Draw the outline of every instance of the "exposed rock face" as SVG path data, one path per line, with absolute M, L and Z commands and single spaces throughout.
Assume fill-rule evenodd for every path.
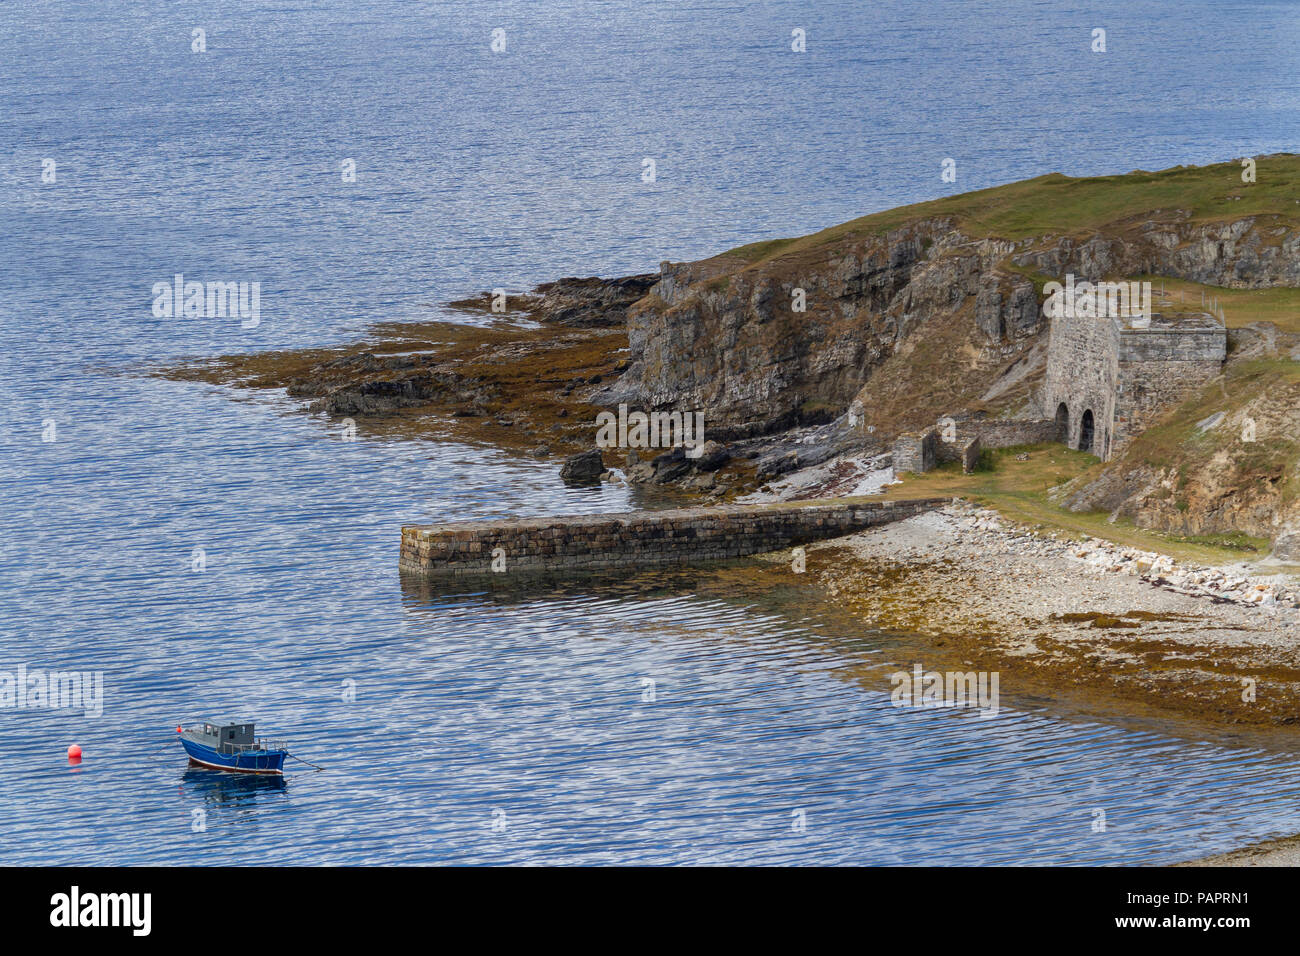
M 983 278 L 976 298 L 975 323 L 990 339 L 1019 338 L 1033 334 L 1040 326 L 1041 310 L 1033 284 L 1026 279 L 993 272 Z
M 947 220 L 922 220 L 882 235 L 847 240 L 807 253 L 752 265 L 723 257 L 695 263 L 663 263 L 660 282 L 628 312 L 631 365 L 618 384 L 597 398 L 610 404 L 628 400 L 648 407 L 704 410 L 711 433 L 739 437 L 771 432 L 797 424 L 827 421 L 842 413 L 873 372 L 907 338 L 938 316 L 949 316 L 969 306 L 988 339 L 1024 339 L 1039 331 L 1039 311 L 1032 282 L 995 268 L 1015 246 L 996 240 L 972 240 L 953 230 Z M 806 310 L 796 312 L 801 296 Z
M 559 381 L 554 401 L 609 408 L 623 402 L 644 410 L 702 412 L 711 450 L 702 459 L 686 459 L 679 449 L 646 461 L 628 460 L 627 477 L 634 481 L 689 483 L 704 490 L 736 480 L 712 477 L 730 458 L 751 480 L 764 481 L 815 463 L 842 439 L 792 443 L 786 437 L 839 423 L 852 402 L 860 406 L 852 442 L 888 442 L 960 407 L 1018 419 L 1039 417 L 1047 355 L 1045 326 L 1035 282 L 1047 276 L 1098 280 L 1149 273 L 1229 286 L 1300 285 L 1300 235 L 1265 217 L 1206 224 L 1174 210 L 1147 221 L 1125 220 L 1086 240 L 1050 235 L 1016 241 L 972 237 L 944 216 L 914 219 L 884 231 L 849 231 L 818 242 L 784 241 L 770 254 L 732 254 L 692 263 L 662 263 L 660 274 L 611 279 L 566 278 L 508 298 L 508 306 L 568 335 L 611 335 L 626 322 L 629 359 L 614 355 L 594 373 Z M 506 351 L 482 356 L 483 368 L 421 354 L 379 355 L 364 351 L 324 362 L 288 382 L 289 394 L 316 399 L 314 409 L 337 415 L 380 415 L 428 405 L 452 405 L 456 416 L 482 417 L 508 429 L 515 421 L 500 417 L 501 390 L 491 362 L 536 361 L 536 355 L 520 345 L 518 360 Z M 1212 467 L 1201 462 L 1178 473 L 1206 494 L 1170 494 L 1165 474 L 1141 461 L 1129 461 L 1074 493 L 1070 506 L 1111 510 L 1146 525 L 1188 533 L 1239 530 L 1260 536 L 1277 533 L 1290 500 L 1275 482 L 1249 488 L 1237 455 Z M 566 477 L 593 481 L 605 468 L 599 463 L 566 467 Z M 455 305 L 487 312 L 493 301 L 486 293 Z M 1281 345 L 1271 332 L 1261 347 L 1270 355 Z
M 595 277 L 581 278 L 572 277 L 541 284 L 530 293 L 508 296 L 506 300 L 507 313 L 524 312 L 532 319 L 552 325 L 587 328 L 602 327 L 621 327 L 625 322 L 628 307 L 643 297 L 661 277 L 652 273 L 611 279 Z M 486 293 L 450 304 L 471 311 L 492 311 L 492 293 Z
M 1300 562 L 1300 531 L 1285 531 L 1277 536 L 1273 543 L 1272 556 L 1279 560 L 1291 562 Z
M 540 300 L 533 317 L 551 324 L 579 327 L 616 327 L 625 324 L 627 309 L 643 297 L 660 278 L 655 273 L 611 279 L 592 278 L 566 278 L 538 286 L 534 293 Z
M 598 448 L 569 457 L 561 467 L 560 476 L 566 483 L 575 484 L 593 483 L 598 481 L 605 470 L 601 452 Z
M 1228 534 L 1238 532 L 1267 540 L 1280 536 L 1288 523 L 1300 528 L 1300 512 L 1277 485 L 1282 476 L 1256 476 L 1231 453 L 1222 452 L 1194 465 L 1160 468 L 1145 464 L 1123 461 L 1065 499 L 1066 506 L 1073 511 L 1108 510 L 1118 517 L 1129 519 L 1141 527 L 1185 535 Z
M 1184 221 L 1151 221 L 1143 224 L 1137 234 L 1124 237 L 1095 236 L 1081 243 L 1069 238 L 1046 240 L 1030 251 L 1012 257 L 1013 262 L 1054 276 L 1069 273 L 1094 281 L 1108 276 L 1148 274 L 1166 275 L 1201 283 L 1233 288 L 1258 288 L 1300 285 L 1300 234 L 1257 223 L 1253 216 L 1230 222 L 1199 225 Z
M 1043 365 L 1034 348 L 1046 327 L 1035 285 L 1025 273 L 1096 280 L 1149 273 L 1232 287 L 1300 286 L 1300 234 L 1253 217 L 1222 223 L 1192 223 L 1187 214 L 1172 210 L 1144 222 L 1119 222 L 1110 233 L 1083 240 L 1052 235 L 1018 241 L 968 237 L 946 218 L 918 219 L 879 235 L 851 234 L 817 245 L 797 244 L 764 260 L 724 256 L 693 263 L 663 263 L 659 282 L 627 312 L 631 362 L 621 380 L 593 397 L 601 405 L 625 401 L 645 408 L 703 411 L 714 438 L 736 439 L 834 419 L 856 396 L 895 433 L 924 424 L 948 408 L 970 404 L 993 395 L 1025 404 Z M 915 398 L 905 395 L 909 382 L 924 387 L 929 381 L 949 386 Z M 1002 396 L 998 382 L 1018 364 L 1016 393 Z M 807 311 L 796 311 L 801 294 Z

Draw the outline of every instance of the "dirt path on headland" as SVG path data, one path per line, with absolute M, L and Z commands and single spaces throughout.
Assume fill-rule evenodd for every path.
M 1197 587 L 1175 567 L 1166 573 L 1186 584 L 1177 588 L 1138 561 L 1127 573 L 1107 545 L 1036 535 L 1002 524 L 995 514 L 961 505 L 809 548 L 806 568 L 833 599 L 874 627 L 914 635 L 930 655 L 927 667 L 1000 671 L 1003 693 L 1074 695 L 1139 714 L 1188 716 L 1211 724 L 1279 726 L 1293 723 L 1300 714 L 1300 623 L 1289 601 L 1262 606 L 1248 603 L 1263 591 L 1226 591 L 1242 600 L 1193 593 Z

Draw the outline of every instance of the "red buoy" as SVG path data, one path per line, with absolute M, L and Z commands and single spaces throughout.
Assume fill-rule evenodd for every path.
M 82 756 L 82 750 L 78 745 L 75 744 L 68 746 L 67 755 L 70 761 L 79 761 Z

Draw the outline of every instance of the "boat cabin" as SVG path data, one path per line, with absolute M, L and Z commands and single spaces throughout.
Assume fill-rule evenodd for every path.
M 254 724 L 248 723 L 220 725 L 205 723 L 203 727 L 203 736 L 214 739 L 210 745 L 219 752 L 229 753 L 252 748 L 254 744 Z

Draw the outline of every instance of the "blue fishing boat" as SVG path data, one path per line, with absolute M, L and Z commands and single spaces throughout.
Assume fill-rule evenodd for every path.
M 286 744 L 255 738 L 253 723 L 218 724 L 205 722 L 184 729 L 178 726 L 181 742 L 192 763 L 215 769 L 241 773 L 281 775 L 283 762 L 288 753 Z

